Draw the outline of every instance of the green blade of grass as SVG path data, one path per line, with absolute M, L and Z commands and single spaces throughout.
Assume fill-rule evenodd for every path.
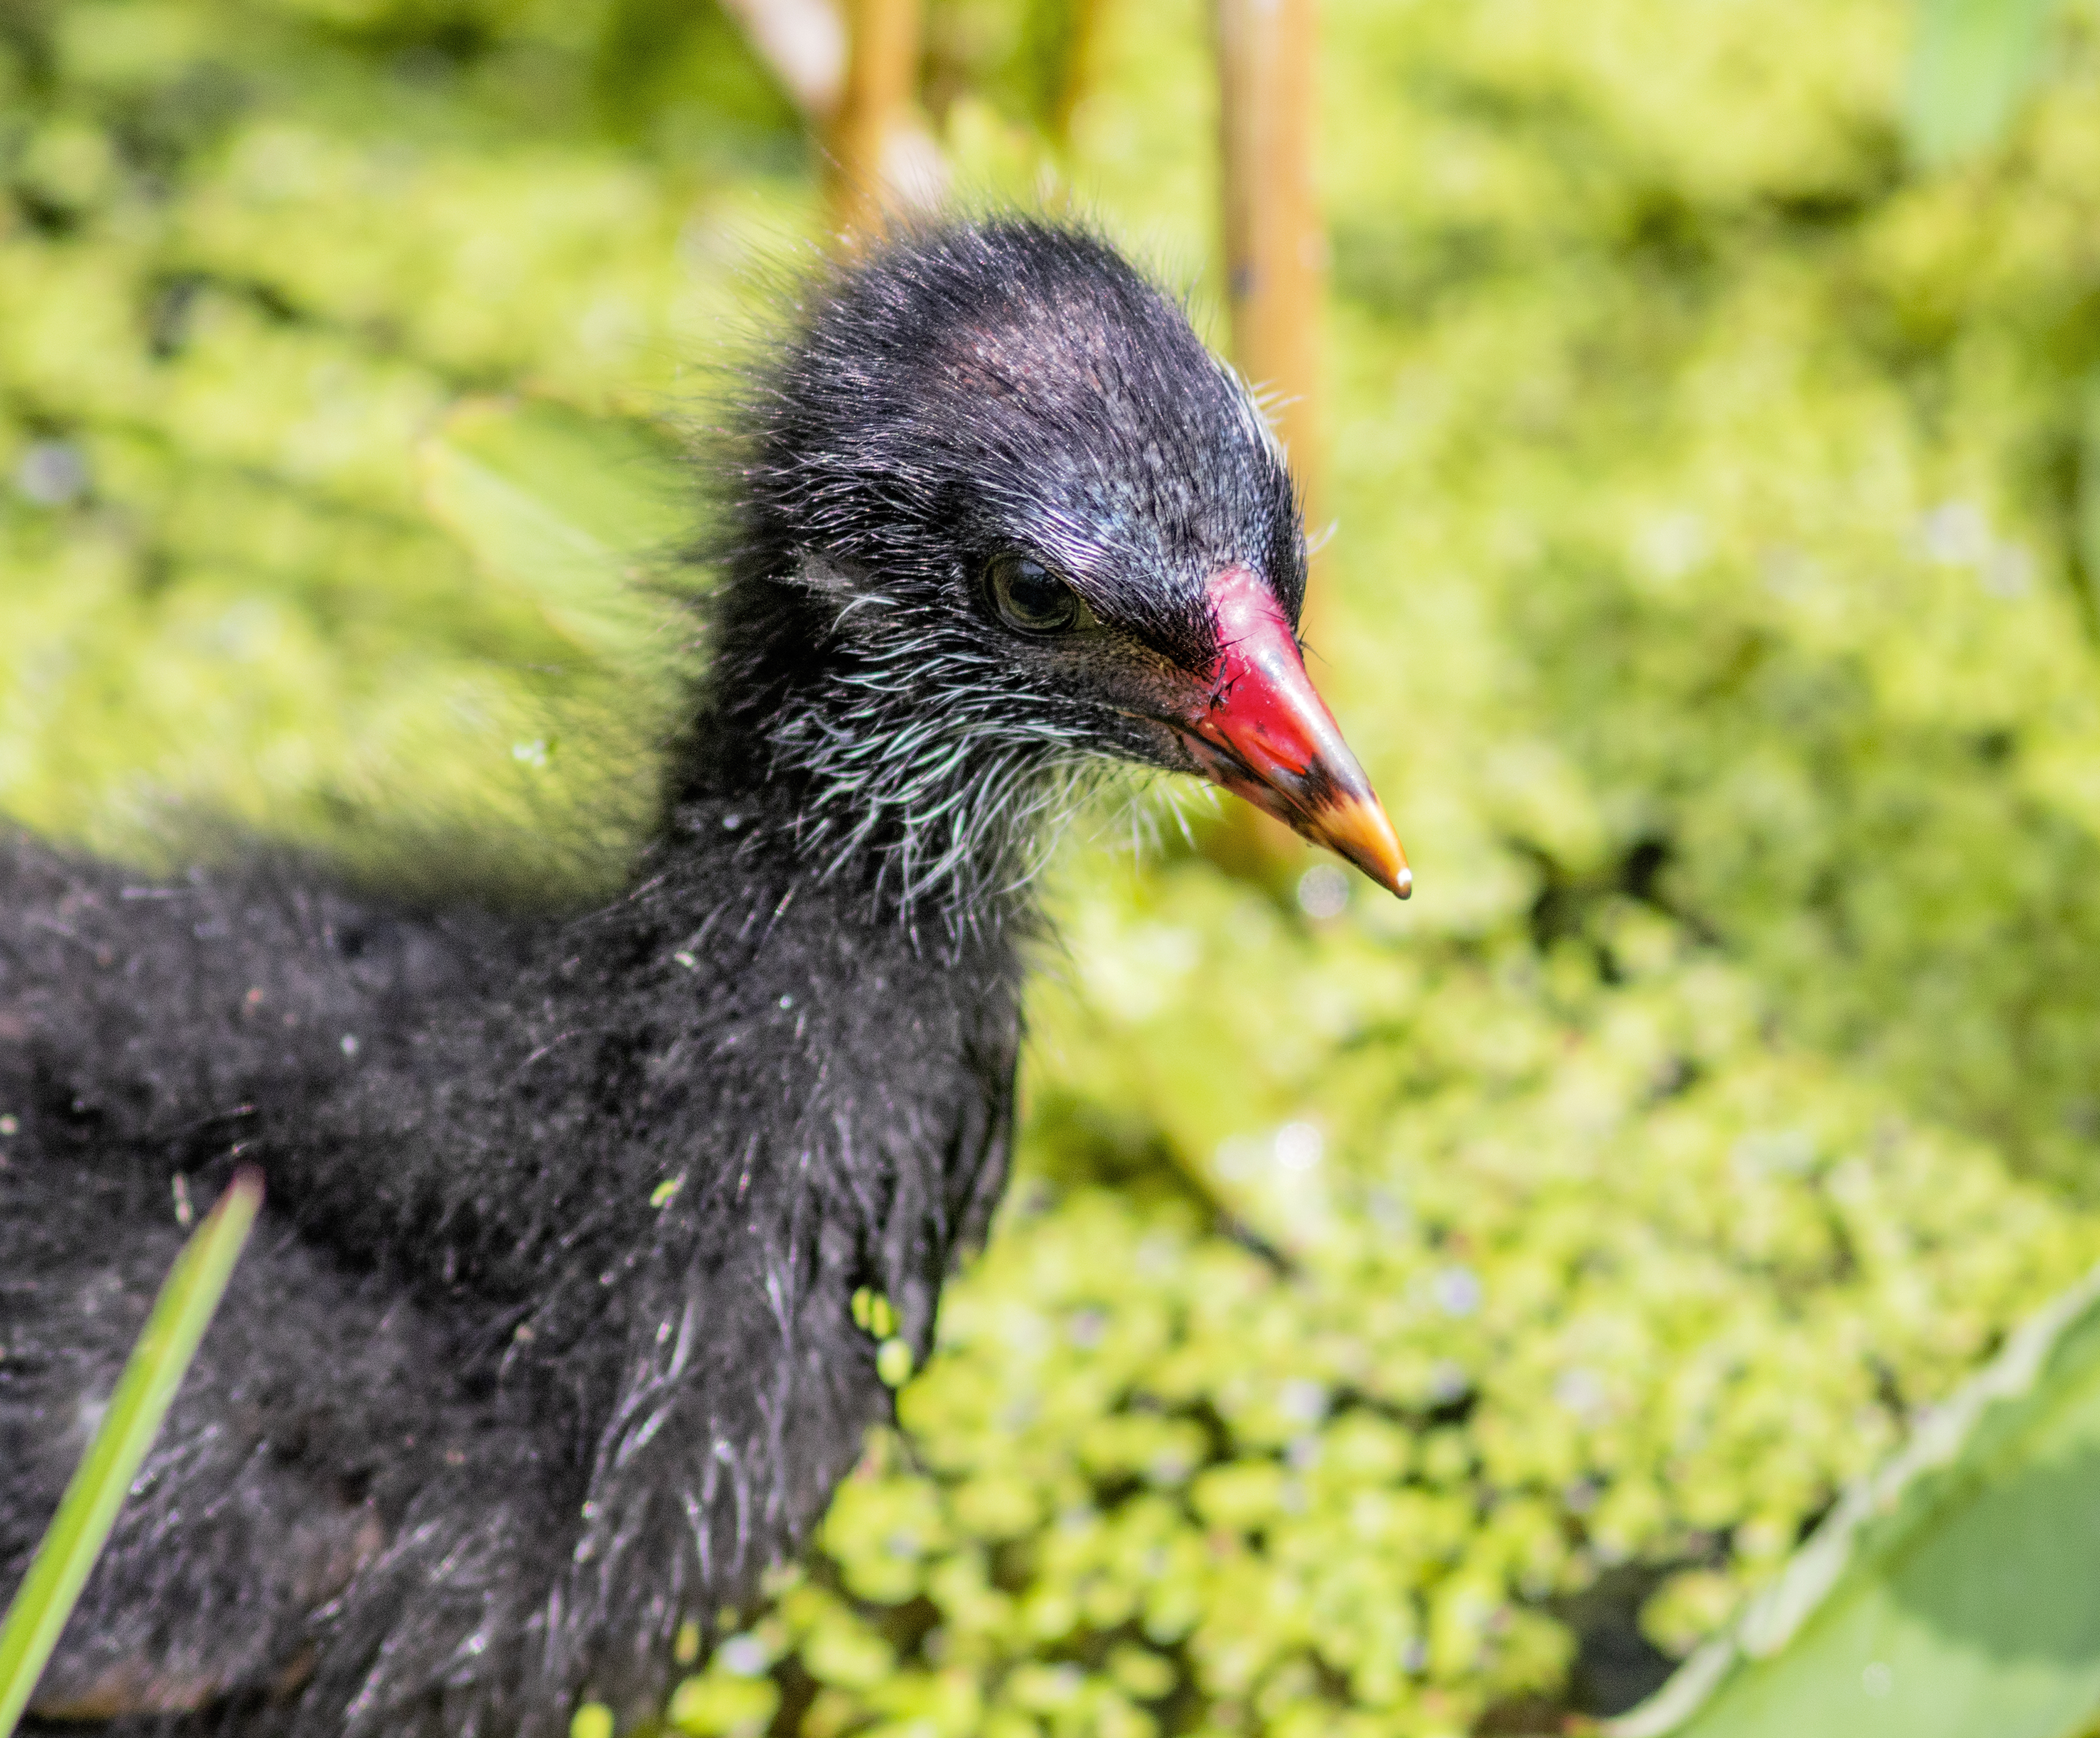
M 263 1191 L 259 1174 L 245 1171 L 236 1180 L 179 1256 L 118 1382 L 103 1421 L 73 1478 L 0 1628 L 0 1738 L 13 1733 L 221 1298 L 259 1207 Z
M 2048 28 L 2058 0 L 1918 0 L 1904 123 L 1914 156 L 1927 169 L 1944 169 L 1993 147 L 2002 139 L 2045 64 Z
M 457 539 L 483 573 L 536 602 L 548 623 L 582 651 L 633 668 L 655 663 L 684 642 L 684 631 L 666 634 L 663 596 L 646 583 L 674 579 L 668 560 L 695 533 L 692 485 L 686 458 L 655 430 L 630 419 L 592 417 L 551 400 L 475 399 L 460 404 L 423 443 L 419 455 L 426 504 L 433 518 Z
M 2100 1609 L 2090 1590 L 2100 1528 L 2100 1270 L 2096 1270 L 2016 1333 L 1997 1357 L 1928 1418 L 1900 1452 L 1842 1499 L 1778 1578 L 1752 1602 L 1733 1630 L 1702 1648 L 1649 1702 L 1601 1727 L 1608 1738 L 2061 1738 L 2087 1731 L 2100 1688 Z

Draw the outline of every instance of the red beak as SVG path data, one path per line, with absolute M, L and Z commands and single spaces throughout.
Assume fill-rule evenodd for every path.
M 1205 774 L 1307 837 L 1337 852 L 1403 900 L 1410 893 L 1412 876 L 1390 820 L 1304 668 L 1293 633 L 1267 586 L 1244 569 L 1230 568 L 1212 579 L 1208 588 L 1223 646 L 1203 703 L 1176 727 Z

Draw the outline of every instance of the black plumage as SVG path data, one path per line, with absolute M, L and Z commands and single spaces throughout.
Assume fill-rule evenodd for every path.
M 310 1734 L 557 1733 L 579 1696 L 636 1715 L 661 1704 L 676 1631 L 747 1595 L 762 1567 L 797 1549 L 890 1398 L 850 1300 L 863 1286 L 888 1295 L 916 1356 L 928 1352 L 942 1275 L 984 1229 L 1007 1171 L 1031 867 L 1047 821 L 1092 766 L 1117 760 L 1209 773 L 1405 888 L 1396 845 L 1353 764 L 1290 693 L 1283 726 L 1240 714 L 1269 679 L 1234 650 L 1243 607 L 1268 664 L 1290 665 L 1305 564 L 1290 479 L 1243 386 L 1207 353 L 1178 310 L 1095 238 L 1004 219 L 904 236 L 810 284 L 775 362 L 753 379 L 723 474 L 730 537 L 708 621 L 708 668 L 672 761 L 661 818 L 622 895 L 602 909 L 536 918 L 390 904 L 280 856 L 159 881 L 0 836 L 0 1589 L 18 1579 L 183 1232 L 241 1163 L 264 1171 L 268 1202 L 226 1302 L 37 1696 L 40 1714 L 148 1727 Z

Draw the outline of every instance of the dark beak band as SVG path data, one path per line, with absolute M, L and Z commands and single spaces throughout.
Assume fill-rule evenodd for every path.
M 1335 850 L 1401 898 L 1410 896 L 1412 876 L 1392 823 L 1305 669 L 1294 635 L 1268 588 L 1245 569 L 1230 567 L 1214 578 L 1208 586 L 1223 647 L 1203 704 L 1174 726 L 1205 774 L 1313 841 Z

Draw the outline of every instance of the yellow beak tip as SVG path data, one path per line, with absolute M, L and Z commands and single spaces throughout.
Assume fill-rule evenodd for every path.
M 1350 797 L 1324 810 L 1309 822 L 1300 822 L 1299 830 L 1314 842 L 1324 845 L 1357 865 L 1365 875 L 1404 901 L 1412 894 L 1413 877 L 1392 825 L 1377 800 L 1367 794 L 1362 797 Z

